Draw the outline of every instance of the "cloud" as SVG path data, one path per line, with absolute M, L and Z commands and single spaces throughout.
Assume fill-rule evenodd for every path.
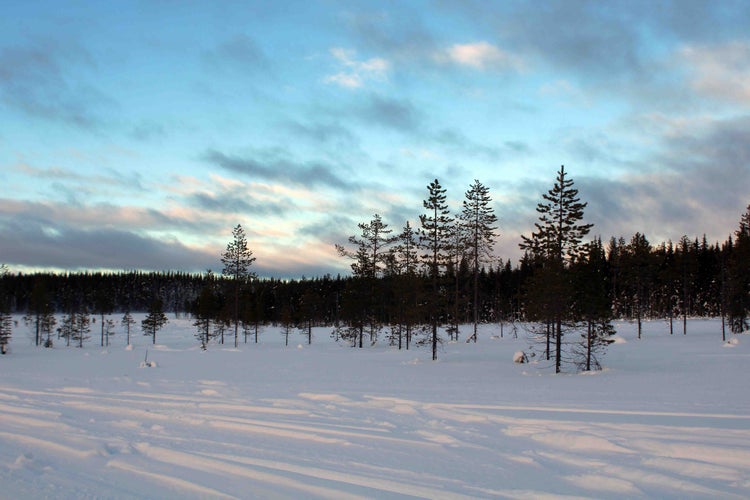
M 358 117 L 367 124 L 379 125 L 383 127 L 401 131 L 413 132 L 420 128 L 423 118 L 422 114 L 409 100 L 393 98 L 377 94 L 371 94 L 365 102 L 359 109 L 359 113 Z
M 740 41 L 734 41 L 726 44 L 712 46 L 702 45 L 691 45 L 683 47 L 679 53 L 688 68 L 690 82 L 693 89 L 700 94 L 732 103 L 744 105 L 750 104 L 750 42 Z
M 253 196 L 249 196 L 247 191 L 239 189 L 217 193 L 197 192 L 187 195 L 185 201 L 190 205 L 206 211 L 214 212 L 225 216 L 231 214 L 241 214 L 247 216 L 269 215 L 276 216 L 281 216 L 300 209 L 294 201 L 288 198 L 278 198 L 273 200 L 265 199 L 260 200 Z
M 395 16 L 385 11 L 373 11 L 348 12 L 343 16 L 344 24 L 360 45 L 375 53 L 386 54 L 389 59 L 401 63 L 407 67 L 419 61 L 429 61 L 437 48 L 437 43 L 434 36 L 422 21 L 424 11 L 418 7 L 412 8 L 409 2 L 401 2 L 398 9 L 399 13 Z
M 158 239 L 115 228 L 97 228 L 83 229 L 72 224 L 58 222 L 51 226 L 39 220 L 19 219 L 8 219 L 0 217 L 0 252 L 4 261 L 13 266 L 25 266 L 35 268 L 62 269 L 135 269 L 158 270 L 177 269 L 193 271 L 202 270 L 218 258 L 205 250 L 191 248 L 173 239 Z
M 227 39 L 212 49 L 204 53 L 204 57 L 207 62 L 216 68 L 236 70 L 248 73 L 254 73 L 269 66 L 270 62 L 262 50 L 252 38 L 243 34 L 239 34 Z
M 725 241 L 747 203 L 747 187 L 750 183 L 750 115 L 736 118 L 701 122 L 676 134 L 670 129 L 661 139 L 659 151 L 642 161 L 660 167 L 607 178 L 580 178 L 581 198 L 591 202 L 586 214 L 604 237 L 621 235 L 627 238 L 638 231 L 647 235 L 653 244 L 670 239 L 674 241 L 684 234 L 693 237 L 706 234 L 710 241 Z
M 165 129 L 161 124 L 151 121 L 142 121 L 135 125 L 130 132 L 130 137 L 138 141 L 152 141 L 161 140 L 165 138 L 167 134 Z
M 342 69 L 334 74 L 325 77 L 324 82 L 337 85 L 346 88 L 354 89 L 363 87 L 365 83 L 371 80 L 380 81 L 386 80 L 390 65 L 388 61 L 382 58 L 372 58 L 362 61 L 356 59 L 356 51 L 337 47 L 329 50 L 331 54 Z
M 442 51 L 437 53 L 435 57 L 438 62 L 447 62 L 470 67 L 481 70 L 490 70 L 521 69 L 521 63 L 520 59 L 500 49 L 497 46 L 485 41 L 463 44 L 455 44 Z
M 488 146 L 477 142 L 468 137 L 459 130 L 454 128 L 446 128 L 437 132 L 434 136 L 434 140 L 444 147 L 464 157 L 480 158 L 490 161 L 497 161 L 502 158 L 511 155 L 517 157 L 528 152 L 530 147 L 521 141 L 504 141 L 498 146 Z
M 335 122 L 304 122 L 291 120 L 284 123 L 283 126 L 297 138 L 309 140 L 317 145 L 324 144 L 335 146 L 340 150 L 354 150 L 359 148 L 359 142 L 356 136 L 347 128 Z
M 327 187 L 339 189 L 352 189 L 357 186 L 335 173 L 342 170 L 340 166 L 329 165 L 322 162 L 312 161 L 301 163 L 296 162 L 288 157 L 285 152 L 279 149 L 270 150 L 255 151 L 245 157 L 235 156 L 230 156 L 215 150 L 208 150 L 202 156 L 203 160 L 229 171 L 260 179 L 271 181 L 282 181 L 286 183 L 297 185 Z
M 7 106 L 34 117 L 63 122 L 80 128 L 91 129 L 102 125 L 103 121 L 99 110 L 112 107 L 114 102 L 94 87 L 86 83 L 84 76 L 87 70 L 96 69 L 93 59 L 87 51 L 73 44 L 50 42 L 33 43 L 25 46 L 6 47 L 0 50 L 0 99 Z

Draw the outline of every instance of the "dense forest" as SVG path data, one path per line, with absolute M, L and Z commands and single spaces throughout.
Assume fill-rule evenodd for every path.
M 270 323 L 287 329 L 331 325 L 335 338 L 362 347 L 382 339 L 406 349 L 414 342 L 431 344 L 434 358 L 443 333 L 458 341 L 458 324 L 474 324 L 473 332 L 465 341 L 476 341 L 476 323 L 531 321 L 549 359 L 555 358 L 557 369 L 564 360 L 562 338 L 574 331 L 584 354 L 576 358 L 585 370 L 597 365 L 595 353 L 609 342 L 612 318 L 666 318 L 670 333 L 686 334 L 686 318 L 696 316 L 721 317 L 727 331 L 739 333 L 747 330 L 750 311 L 750 205 L 740 217 L 737 230 L 722 243 L 707 241 L 705 237 L 683 237 L 678 241 L 652 243 L 641 233 L 626 237 L 585 240 L 592 226 L 584 222 L 585 206 L 562 166 L 553 185 L 536 208 L 539 218 L 532 233 L 522 237 L 523 258 L 516 264 L 492 256 L 492 248 L 499 232 L 488 189 L 477 180 L 469 187 L 459 213 L 453 215 L 446 204 L 445 191 L 436 180 L 430 183 L 417 228 L 407 223 L 396 232 L 378 215 L 358 225 L 358 233 L 336 247 L 341 257 L 351 261 L 352 275 L 294 280 L 257 279 L 251 271 L 252 254 L 241 226 L 237 226 L 222 258 L 223 273 L 138 272 L 14 273 L 4 266 L 0 286 L 2 313 L 0 329 L 3 352 L 10 337 L 10 313 L 24 313 L 39 345 L 50 344 L 66 331 L 52 319 L 55 313 L 71 319 L 82 314 L 106 316 L 114 313 L 166 311 L 195 318 L 196 336 L 205 348 L 212 342 L 224 342 L 224 335 L 257 343 L 259 328 Z

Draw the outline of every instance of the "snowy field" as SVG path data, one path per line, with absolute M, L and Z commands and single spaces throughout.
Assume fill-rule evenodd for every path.
M 555 375 L 550 363 L 513 364 L 513 355 L 530 344 L 523 330 L 515 340 L 507 327 L 501 340 L 497 325 L 483 326 L 477 344 L 445 343 L 436 363 L 431 361 L 429 347 L 400 351 L 384 346 L 356 349 L 331 341 L 329 329 L 315 329 L 312 346 L 296 332 L 287 348 L 278 329 L 263 329 L 259 344 L 241 344 L 239 349 L 212 344 L 207 352 L 200 351 L 190 321 L 171 318 L 154 345 L 137 331 L 130 351 L 120 327 L 109 348 L 99 348 L 97 322 L 85 349 L 58 347 L 51 350 L 33 347 L 23 323 L 15 330 L 11 354 L 0 358 L 0 498 L 539 498 L 565 496 L 592 498 L 750 498 L 750 336 L 735 336 L 724 345 L 718 321 L 691 320 L 685 337 L 677 327 L 672 337 L 665 322 L 646 323 L 643 340 L 636 340 L 634 324 L 617 323 L 618 341 L 609 348 L 603 373 Z M 155 367 L 141 367 L 147 348 Z

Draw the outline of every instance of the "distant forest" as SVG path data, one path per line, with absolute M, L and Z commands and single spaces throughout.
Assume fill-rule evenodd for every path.
M 654 244 L 639 232 L 628 238 L 586 239 L 592 224 L 583 223 L 585 206 L 562 166 L 553 185 L 536 208 L 540 217 L 532 234 L 523 236 L 523 257 L 516 265 L 490 256 L 499 232 L 488 189 L 477 180 L 470 186 L 459 213 L 452 214 L 445 202 L 445 191 L 436 180 L 429 185 L 418 227 L 407 225 L 395 232 L 378 215 L 358 225 L 357 233 L 336 246 L 341 258 L 351 262 L 352 275 L 291 280 L 257 279 L 251 271 L 254 259 L 241 226 L 237 226 L 222 258 L 225 267 L 220 275 L 173 272 L 90 272 L 21 274 L 5 269 L 0 288 L 4 313 L 49 314 L 104 314 L 151 311 L 154 307 L 195 318 L 205 346 L 226 327 L 247 336 L 265 324 L 305 328 L 324 325 L 336 327 L 336 335 L 361 347 L 366 333 L 368 343 L 385 334 L 390 342 L 407 345 L 414 333 L 434 348 L 441 340 L 437 326 L 457 340 L 459 323 L 530 321 L 539 323 L 549 357 L 572 324 L 589 332 L 585 336 L 591 347 L 612 333 L 606 326 L 612 318 L 669 318 L 670 332 L 684 333 L 685 317 L 723 317 L 728 330 L 737 333 L 747 330 L 750 311 L 750 204 L 740 217 L 737 230 L 722 243 L 707 241 L 705 237 L 682 237 L 679 241 Z

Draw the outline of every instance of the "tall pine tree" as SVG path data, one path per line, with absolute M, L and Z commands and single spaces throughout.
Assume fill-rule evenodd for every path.
M 490 257 L 494 243 L 497 219 L 491 204 L 492 199 L 489 194 L 489 189 L 477 180 L 475 180 L 466 193 L 460 218 L 465 229 L 465 245 L 467 249 L 473 276 L 473 333 L 470 339 L 477 342 L 477 328 L 479 317 L 479 272 L 482 262 Z
M 249 269 L 251 265 L 256 259 L 252 256 L 253 252 L 248 248 L 246 236 L 242 227 L 239 223 L 233 230 L 232 234 L 233 239 L 227 246 L 226 250 L 223 254 L 221 260 L 224 266 L 222 274 L 229 277 L 233 280 L 234 302 L 233 314 L 234 328 L 234 340 L 235 348 L 238 348 L 238 334 L 240 318 L 239 317 L 240 312 L 239 301 L 241 288 L 252 275 Z
M 538 204 L 536 210 L 539 214 L 539 219 L 535 224 L 536 230 L 529 236 L 522 235 L 522 243 L 518 246 L 529 254 L 537 265 L 535 272 L 535 288 L 545 287 L 549 290 L 555 290 L 554 294 L 542 294 L 545 305 L 537 310 L 543 311 L 548 328 L 555 341 L 555 369 L 557 374 L 561 372 L 562 353 L 563 321 L 569 316 L 573 298 L 570 280 L 569 265 L 584 252 L 585 247 L 581 240 L 588 234 L 593 224 L 582 224 L 583 212 L 588 203 L 582 203 L 578 197 L 578 190 L 573 187 L 573 180 L 566 177 L 565 166 L 561 166 L 552 189 L 542 196 L 544 201 Z M 539 300 L 537 290 L 533 290 L 531 294 L 527 292 L 527 301 Z
M 739 227 L 735 233 L 736 237 L 729 261 L 728 268 L 727 310 L 731 331 L 736 334 L 750 329 L 748 318 L 750 314 L 750 205 L 748 205 L 746 213 L 742 215 Z
M 436 179 L 427 186 L 429 196 L 423 202 L 423 206 L 427 213 L 420 215 L 421 228 L 419 234 L 419 243 L 422 250 L 422 260 L 427 269 L 429 278 L 432 285 L 432 292 L 426 298 L 431 328 L 431 335 L 430 342 L 432 349 L 432 359 L 437 360 L 437 345 L 441 340 L 438 335 L 438 328 L 443 303 L 440 282 L 440 270 L 448 264 L 450 256 L 450 240 L 453 220 L 449 213 L 446 201 L 446 191 Z
M 382 219 L 379 214 L 374 214 L 373 219 L 368 223 L 359 223 L 358 227 L 361 232 L 360 236 L 350 236 L 348 240 L 354 249 L 348 249 L 337 243 L 336 248 L 339 255 L 350 258 L 354 261 L 351 266 L 355 279 L 355 284 L 360 288 L 349 298 L 358 297 L 362 299 L 361 310 L 363 317 L 357 321 L 359 328 L 359 348 L 363 346 L 362 336 L 365 322 L 369 322 L 371 343 L 375 342 L 376 334 L 379 329 L 376 319 L 377 300 L 381 295 L 377 289 L 379 283 L 378 278 L 382 277 L 383 273 L 387 266 L 389 254 L 388 248 L 399 238 L 391 235 L 392 231 Z

